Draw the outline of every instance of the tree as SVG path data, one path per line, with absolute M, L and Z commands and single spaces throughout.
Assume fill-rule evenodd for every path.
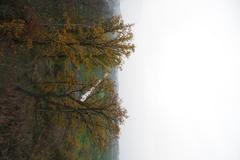
M 104 20 L 100 20 L 90 25 L 74 24 L 68 16 L 65 16 L 64 24 L 57 25 L 49 24 L 38 24 L 32 20 L 28 22 L 22 21 L 5 22 L 0 25 L 0 30 L 5 32 L 2 32 L 2 36 L 12 40 L 16 44 L 27 44 L 29 48 L 41 45 L 43 50 L 41 56 L 48 58 L 64 57 L 66 61 L 68 61 L 77 68 L 79 68 L 80 64 L 84 64 L 87 68 L 91 68 L 99 66 L 106 70 L 108 70 L 113 67 L 120 67 L 122 63 L 122 58 L 127 57 L 133 52 L 135 47 L 132 43 L 133 36 L 132 29 L 133 24 L 124 24 L 123 19 L 119 16 L 114 16 L 111 18 Z M 8 24 L 15 26 L 9 28 Z M 21 25 L 21 30 L 19 31 L 18 29 Z M 7 34 L 11 32 L 11 35 Z M 41 28 L 41 31 L 38 30 Z M 4 31 L 8 31 L 7 33 Z
M 37 102 L 42 105 L 37 109 L 40 112 L 59 112 L 65 114 L 70 114 L 72 119 L 74 119 L 86 127 L 87 132 L 94 140 L 93 142 L 97 144 L 100 148 L 105 149 L 112 140 L 116 140 L 119 135 L 120 126 L 123 122 L 126 117 L 126 110 L 121 107 L 119 98 L 116 92 L 114 83 L 108 79 L 104 79 L 84 101 L 79 100 L 79 93 L 85 93 L 90 88 L 82 87 L 75 90 L 67 91 L 61 94 L 57 93 L 34 93 L 19 87 L 17 87 L 17 90 L 23 92 L 29 96 L 34 97 Z

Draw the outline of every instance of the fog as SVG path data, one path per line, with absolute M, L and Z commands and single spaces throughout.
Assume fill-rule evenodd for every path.
M 126 22 L 135 23 L 134 31 L 135 35 L 136 52 L 128 59 L 119 75 L 119 87 L 120 95 L 123 101 L 123 106 L 127 108 L 129 117 L 122 129 L 120 144 L 120 160 L 240 160 L 240 58 L 240 2 L 235 0 L 127 0 L 121 0 L 121 12 Z

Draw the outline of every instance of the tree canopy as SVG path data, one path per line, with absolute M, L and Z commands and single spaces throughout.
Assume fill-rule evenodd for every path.
M 31 98 L 32 108 L 34 110 L 36 127 L 34 130 L 33 142 L 31 147 L 33 152 L 27 156 L 41 159 L 43 153 L 38 153 L 37 148 L 50 148 L 59 144 L 63 148 L 60 138 L 67 144 L 79 147 L 79 142 L 75 140 L 78 135 L 76 133 L 72 139 L 70 132 L 78 132 L 80 131 L 88 136 L 93 146 L 97 146 L 101 150 L 105 150 L 112 142 L 117 140 L 120 132 L 120 126 L 127 117 L 127 111 L 121 105 L 121 101 L 119 98 L 114 80 L 110 78 L 113 70 L 122 67 L 124 57 L 128 58 L 134 51 L 133 36 L 132 30 L 133 24 L 125 24 L 121 16 L 115 16 L 108 18 L 100 18 L 90 23 L 82 19 L 77 23 L 67 14 L 63 14 L 62 19 L 57 23 L 50 21 L 43 23 L 35 13 L 27 6 L 21 12 L 27 12 L 29 15 L 19 16 L 10 16 L 9 14 L 7 19 L 0 15 L 0 71 L 11 72 L 14 77 L 14 83 L 12 83 L 14 91 L 21 92 L 21 94 Z M 77 149 L 66 149 L 71 147 L 67 146 L 62 153 L 66 155 L 67 159 L 75 159 L 72 152 Z M 96 76 L 96 72 L 101 72 L 101 76 Z M 10 79 L 4 78 L 4 81 L 11 81 Z M 49 135 L 51 126 L 54 128 Z M 55 137 L 50 137 L 50 135 L 58 135 Z M 45 125 L 43 129 L 38 129 Z
M 38 24 L 32 18 L 28 22 L 21 20 L 14 20 L 7 22 L 0 23 L 0 29 L 1 35 L 4 39 L 7 39 L 14 44 L 26 45 L 30 48 L 41 45 L 43 50 L 41 56 L 48 58 L 62 57 L 77 68 L 79 68 L 80 64 L 84 64 L 88 69 L 99 66 L 106 70 L 109 70 L 114 67 L 120 67 L 123 61 L 123 57 L 128 57 L 133 52 L 135 47 L 132 41 L 133 37 L 132 28 L 133 24 L 124 24 L 124 22 L 120 16 L 113 16 L 112 18 L 100 20 L 91 25 L 81 24 L 74 24 L 68 16 L 65 17 L 63 24 Z

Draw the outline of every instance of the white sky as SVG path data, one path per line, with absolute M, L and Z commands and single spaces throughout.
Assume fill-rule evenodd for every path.
M 121 0 L 121 6 L 122 14 L 126 21 L 135 23 L 134 31 L 135 33 L 136 52 L 126 62 L 124 66 L 123 71 L 119 73 L 120 89 L 120 95 L 123 101 L 123 106 L 127 108 L 130 117 L 126 122 L 123 128 L 120 143 L 120 160 L 240 160 L 240 0 Z

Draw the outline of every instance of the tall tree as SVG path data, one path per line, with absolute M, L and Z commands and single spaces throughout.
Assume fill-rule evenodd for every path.
M 40 103 L 38 110 L 40 112 L 56 112 L 66 114 L 71 114 L 72 119 L 75 119 L 85 126 L 89 135 L 94 138 L 94 142 L 98 144 L 100 148 L 105 149 L 110 142 L 117 139 L 119 135 L 120 127 L 126 117 L 126 110 L 121 107 L 119 98 L 116 92 L 115 86 L 113 82 L 108 79 L 104 79 L 98 85 L 90 95 L 83 101 L 80 100 L 81 94 L 83 94 L 90 89 L 88 88 L 79 86 L 79 88 L 75 90 L 67 91 L 61 94 L 57 93 L 36 93 L 17 87 L 17 90 L 22 92 L 32 97 L 34 97 L 37 102 Z
M 113 67 L 117 67 L 121 66 L 123 57 L 127 57 L 133 52 L 135 47 L 132 41 L 133 37 L 132 28 L 133 24 L 125 24 L 123 20 L 120 16 L 114 16 L 111 18 L 104 20 L 100 20 L 90 25 L 74 24 L 66 15 L 65 17 L 64 24 L 38 24 L 33 22 L 32 18 L 30 22 L 21 21 L 5 22 L 0 25 L 0 30 L 2 33 L 2 35 L 13 41 L 17 44 L 27 44 L 30 48 L 37 45 L 43 45 L 43 49 L 42 56 L 50 58 L 63 57 L 67 60 L 73 65 L 78 68 L 80 64 L 84 64 L 86 67 L 90 68 L 100 66 L 107 70 Z M 19 30 L 20 26 L 22 30 Z M 9 25 L 14 25 L 10 27 Z

